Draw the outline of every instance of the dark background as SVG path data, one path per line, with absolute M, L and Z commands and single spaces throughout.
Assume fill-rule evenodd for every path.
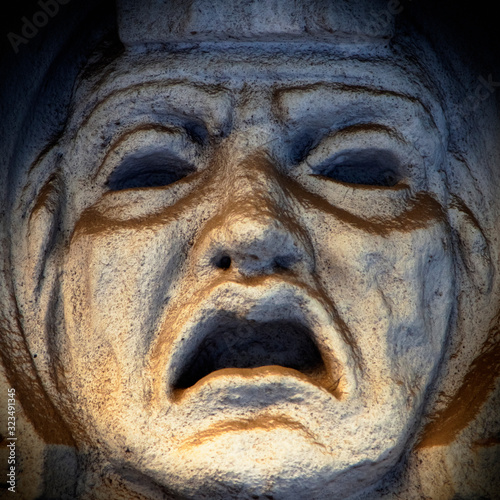
M 37 0 L 8 0 L 3 6 L 3 10 L 0 16 L 0 59 L 3 59 L 14 52 L 11 44 L 7 37 L 8 33 L 12 32 L 18 35 L 22 36 L 21 31 L 23 24 L 22 18 L 24 16 L 31 21 L 35 13 L 42 10 Z M 70 0 L 66 5 L 59 5 L 60 13 L 73 9 L 80 4 L 89 0 Z M 54 19 L 50 18 L 47 24 L 41 28 L 35 38 L 38 38 L 42 32 L 49 31 L 55 23 L 51 22 L 61 14 L 58 13 Z M 104 9 L 108 6 L 114 6 L 115 0 L 101 0 L 93 3 L 98 3 Z M 30 42 L 19 45 L 19 55 L 24 50 L 29 50 Z M 47 0 L 41 0 L 44 4 Z

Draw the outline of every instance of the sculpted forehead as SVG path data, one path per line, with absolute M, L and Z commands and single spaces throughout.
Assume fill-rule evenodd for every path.
M 336 81 L 353 85 L 357 84 L 396 91 L 428 100 L 437 90 L 430 86 L 426 89 L 428 75 L 410 59 L 389 49 L 387 43 L 357 43 L 355 39 L 343 44 L 295 42 L 283 43 L 264 43 L 256 42 L 227 44 L 223 43 L 177 44 L 168 49 L 154 50 L 143 49 L 127 50 L 100 74 L 97 93 L 94 79 L 92 89 L 97 98 L 113 88 L 121 88 L 150 81 L 169 79 L 182 81 L 187 79 L 194 83 L 224 83 L 233 87 L 263 81 L 282 83 L 306 84 L 317 81 Z
M 412 149 L 422 163 L 419 188 L 423 188 L 424 170 L 437 164 L 441 158 L 441 113 L 428 94 L 417 93 L 417 82 L 399 74 L 398 66 L 386 61 L 381 68 L 379 63 L 338 60 L 335 64 L 323 55 L 323 65 L 305 64 L 299 56 L 293 56 L 296 66 L 292 75 L 290 71 L 291 55 L 269 54 L 263 64 L 239 60 L 222 62 L 211 66 L 198 54 L 197 63 L 183 69 L 167 60 L 161 67 L 154 55 L 144 66 L 135 58 L 120 60 L 92 91 L 73 112 L 67 171 L 75 189 L 74 206 L 78 212 L 93 194 L 99 195 L 109 173 L 102 165 L 120 141 L 134 141 L 134 133 L 151 126 L 165 126 L 190 143 L 194 133 L 201 142 L 216 138 L 220 140 L 229 137 L 237 143 L 239 153 L 262 146 L 283 163 L 289 162 L 295 145 L 313 134 L 316 138 L 359 125 L 386 127 L 385 135 L 392 135 Z M 374 81 L 374 74 L 392 72 L 394 77 L 381 85 Z M 253 78 L 247 78 L 250 64 Z
M 273 106 L 273 113 L 288 121 L 319 113 L 346 113 L 353 103 L 370 114 L 375 106 L 384 114 L 383 108 L 412 104 L 417 112 L 429 115 L 440 132 L 446 129 L 435 87 L 430 86 L 426 75 L 409 61 L 391 54 L 386 47 L 371 46 L 367 53 L 353 57 L 349 54 L 337 53 L 335 45 L 317 44 L 313 47 L 291 43 L 279 45 L 254 43 L 237 47 L 220 45 L 155 52 L 127 52 L 99 74 L 81 83 L 75 97 L 71 133 L 75 134 L 99 108 L 105 109 L 109 102 L 121 107 L 120 112 L 128 115 L 154 113 L 162 107 L 172 106 L 177 114 L 197 114 L 213 128 L 212 133 L 234 119 L 234 109 L 253 93 L 252 101 L 256 102 L 255 96 Z
M 436 99 L 436 88 L 429 86 L 426 75 L 408 61 L 391 54 L 386 47 L 372 46 L 365 54 L 356 56 L 337 52 L 338 46 L 329 44 L 317 44 L 313 47 L 291 43 L 278 45 L 253 43 L 225 47 L 222 43 L 199 48 L 177 48 L 170 51 L 146 52 L 128 51 L 99 74 L 81 82 L 75 96 L 69 135 L 74 137 L 82 127 L 99 126 L 98 122 L 120 114 L 139 120 L 141 116 L 165 113 L 170 105 L 170 114 L 198 116 L 207 125 L 209 134 L 217 134 L 235 124 L 235 109 L 241 108 L 244 100 L 251 99 L 253 108 L 268 106 L 275 118 L 288 122 L 312 118 L 317 114 L 320 123 L 326 115 L 349 115 L 373 114 L 375 106 L 380 114 L 395 113 L 394 106 L 405 113 L 404 107 L 414 105 L 410 115 L 427 114 L 432 126 L 441 131 L 447 130 L 440 103 Z

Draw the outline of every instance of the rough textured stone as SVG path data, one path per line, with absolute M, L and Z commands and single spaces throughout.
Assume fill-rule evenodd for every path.
M 2 211 L 1 353 L 5 374 L 1 387 L 15 387 L 19 406 L 18 459 L 34 467 L 19 469 L 18 492 L 23 498 L 187 498 L 192 499 L 495 498 L 499 493 L 499 329 L 500 133 L 496 99 L 478 99 L 473 65 L 444 36 L 438 48 L 413 27 L 400 2 L 225 2 L 120 1 L 116 13 L 102 12 L 92 2 L 56 17 L 31 89 L 5 84 L 3 102 L 18 96 L 21 108 L 6 107 L 2 133 Z

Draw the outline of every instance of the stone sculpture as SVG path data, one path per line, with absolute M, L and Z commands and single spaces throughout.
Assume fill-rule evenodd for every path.
M 34 122 L 19 111 L 11 114 L 4 166 L 2 358 L 9 384 L 46 447 L 45 495 L 85 498 L 200 498 L 227 499 L 451 498 L 456 494 L 494 494 L 496 485 L 489 466 L 498 456 L 494 418 L 498 369 L 499 157 L 496 100 L 468 99 L 475 80 L 449 51 L 437 52 L 407 21 L 399 2 L 263 2 L 124 0 L 118 2 L 118 42 L 102 41 L 76 76 L 77 65 L 66 61 L 51 88 L 38 98 Z M 474 445 L 476 466 L 466 466 L 460 457 Z M 50 70 L 40 69 L 39 81 L 48 82 Z

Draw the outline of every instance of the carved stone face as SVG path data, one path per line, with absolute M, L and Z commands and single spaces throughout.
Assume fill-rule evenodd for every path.
M 454 283 L 449 234 L 435 182 L 443 159 L 441 133 L 414 80 L 391 61 L 362 63 L 316 51 L 306 58 L 298 49 L 267 54 L 256 49 L 246 57 L 214 49 L 209 57 L 200 54 L 124 56 L 71 116 L 75 134 L 68 140 L 62 167 L 67 186 L 66 228 L 72 233 L 65 251 L 60 297 L 64 313 L 64 334 L 59 337 L 58 354 L 69 399 L 61 412 L 84 448 L 95 448 L 131 481 L 194 498 L 252 498 L 266 494 L 276 498 L 343 498 L 376 482 L 394 467 L 414 436 L 427 392 L 437 373 L 450 321 Z

